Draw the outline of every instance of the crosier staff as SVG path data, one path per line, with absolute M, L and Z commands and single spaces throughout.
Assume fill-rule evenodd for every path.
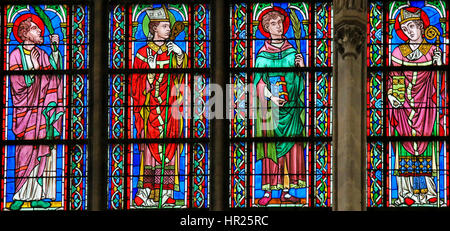
M 440 43 L 440 33 L 438 29 L 434 26 L 431 25 L 426 28 L 424 33 L 425 37 L 429 40 L 436 38 L 436 45 L 439 49 Z M 433 52 L 438 53 L 439 53 L 438 58 L 439 56 L 439 59 L 433 57 L 433 64 L 440 65 L 442 64 L 442 60 L 440 59 L 441 54 L 439 50 L 437 49 Z
M 164 175 L 164 171 L 166 159 L 165 152 L 166 147 L 166 143 L 163 144 L 163 149 L 161 157 L 161 180 L 159 193 L 158 208 L 162 208 L 162 195 L 163 191 Z M 173 28 L 172 26 L 172 31 L 171 35 L 169 39 L 174 40 L 178 35 L 180 33 L 183 31 L 185 26 L 182 22 L 175 22 Z M 168 118 L 168 110 L 170 109 L 167 109 L 165 115 L 165 119 L 164 124 L 165 122 L 164 129 L 164 134 L 167 134 Z M 169 88 L 171 79 L 169 73 L 168 77 L 168 81 L 167 85 Z M 170 92 L 168 88 L 167 90 L 167 100 L 168 100 L 170 96 Z M 173 53 L 171 52 L 169 61 L 173 59 L 172 58 Z M 173 66 L 169 66 L 170 69 Z

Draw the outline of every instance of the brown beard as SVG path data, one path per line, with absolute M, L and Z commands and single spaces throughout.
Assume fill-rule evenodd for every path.
M 31 37 L 27 37 L 28 40 L 34 44 L 42 44 L 43 42 L 43 38 L 42 36 L 36 37 L 35 37 L 29 36 Z
M 37 44 L 42 44 L 43 42 L 43 37 L 38 37 L 38 41 L 33 41 Z

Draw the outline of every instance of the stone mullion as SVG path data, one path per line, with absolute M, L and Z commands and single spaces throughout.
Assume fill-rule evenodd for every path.
M 212 145 L 210 159 L 212 168 L 210 170 L 210 190 L 211 211 L 224 211 L 227 207 L 228 195 L 227 191 L 229 188 L 227 180 L 228 165 L 224 163 L 228 163 L 228 146 L 226 141 L 229 134 L 226 128 L 226 119 L 213 119 L 211 122 L 211 141 Z M 223 1 L 211 1 L 211 22 L 212 46 L 212 83 L 217 84 L 223 88 L 224 90 L 227 82 L 226 69 L 227 61 L 224 47 L 228 37 L 225 33 L 225 28 L 224 23 L 229 20 L 226 14 L 227 10 L 230 7 Z M 226 100 L 224 97 L 222 104 L 224 105 L 216 105 L 216 107 L 224 107 Z
M 92 56 L 93 69 L 91 78 L 92 84 L 90 89 L 93 93 L 89 104 L 92 108 L 92 122 L 89 130 L 91 141 L 91 149 L 89 163 L 88 198 L 89 206 L 89 210 L 98 211 L 105 210 L 107 205 L 107 176 L 106 172 L 107 158 L 107 150 L 106 137 L 107 121 L 104 116 L 107 115 L 106 105 L 107 85 L 106 71 L 107 49 L 106 37 L 108 28 L 104 25 L 109 25 L 107 22 L 107 4 L 106 0 L 97 0 L 90 6 L 93 6 L 91 15 L 95 15 L 95 19 L 91 21 L 93 29 L 90 36 L 92 42 L 92 49 L 94 53 Z
M 333 138 L 335 165 L 334 181 L 335 203 L 333 209 L 339 211 L 361 211 L 366 209 L 365 196 L 365 175 L 366 167 L 365 163 L 366 149 L 366 138 L 365 134 L 366 130 L 366 125 L 365 121 L 366 117 L 365 90 L 366 86 L 366 54 L 367 0 L 334 0 L 335 56 L 334 77 L 334 85 L 333 89 L 334 101 L 334 106 L 333 122 L 334 129 Z

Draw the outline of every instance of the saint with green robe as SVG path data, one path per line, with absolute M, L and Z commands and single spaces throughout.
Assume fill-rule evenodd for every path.
M 305 89 L 306 77 L 305 73 L 289 72 L 259 72 L 254 74 L 254 86 L 257 92 L 256 103 L 257 108 L 255 124 L 256 128 L 255 135 L 259 137 L 297 137 L 305 134 Z M 300 203 L 300 199 L 289 194 L 289 189 L 293 189 L 305 187 L 306 173 L 306 167 L 304 153 L 304 144 L 297 142 L 277 142 L 257 143 L 256 148 L 257 161 L 262 160 L 262 188 L 265 192 L 264 196 L 257 203 L 263 206 L 267 205 L 272 198 L 271 190 L 283 190 L 280 198 L 282 202 Z M 275 8 L 262 16 L 261 25 L 263 29 L 270 37 L 258 52 L 255 64 L 256 68 L 304 66 L 303 58 L 285 37 L 284 22 L 288 19 L 282 9 Z

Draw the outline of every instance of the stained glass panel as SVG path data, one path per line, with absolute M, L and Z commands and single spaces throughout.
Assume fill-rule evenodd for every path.
M 448 6 L 446 1 L 392 1 L 388 2 L 370 1 L 368 9 L 368 48 L 367 115 L 367 134 L 369 142 L 367 146 L 367 207 L 448 207 L 448 143 L 442 138 L 448 136 L 448 99 L 447 78 L 449 46 L 448 33 Z
M 331 179 L 332 161 L 331 137 L 332 133 L 332 51 L 333 41 L 332 4 L 328 2 L 312 2 L 258 3 L 242 1 L 242 3 L 230 4 L 230 93 L 230 160 L 230 191 L 229 206 L 233 208 L 246 207 L 330 207 L 332 203 Z
M 1 175 L 0 210 L 87 210 L 88 123 L 89 67 L 89 7 L 85 5 L 67 5 L 4 5 L 1 11 L 1 30 L 2 34 L 1 49 L 2 66 L 1 83 L 2 150 L 1 155 L 2 162 Z
M 209 114 L 207 105 L 210 95 L 210 26 L 210 13 L 208 4 L 111 4 L 109 12 L 109 50 L 108 129 L 109 146 L 108 177 L 108 209 L 194 208 L 209 208 L 209 139 L 210 135 Z

